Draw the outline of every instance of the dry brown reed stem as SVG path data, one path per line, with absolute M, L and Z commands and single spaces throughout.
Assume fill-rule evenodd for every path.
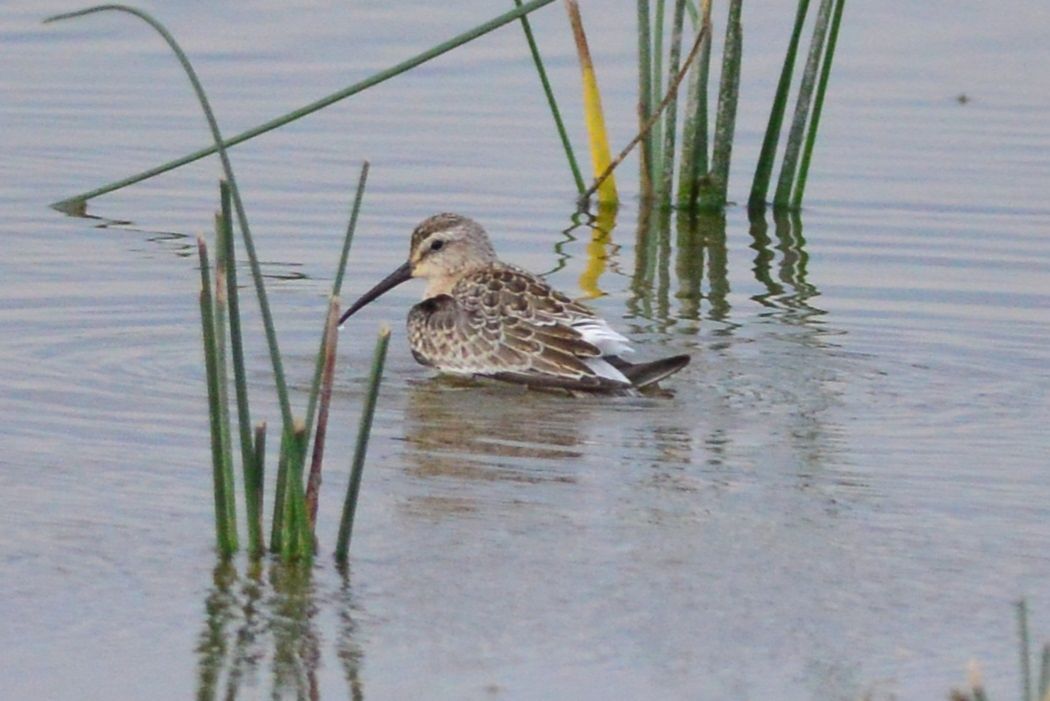
M 338 298 L 333 297 L 330 303 L 325 332 L 324 366 L 322 375 L 316 431 L 314 440 L 313 451 L 306 492 L 306 502 L 311 534 L 315 532 L 318 504 L 318 496 L 321 483 L 321 473 L 334 373 L 338 333 L 339 303 Z

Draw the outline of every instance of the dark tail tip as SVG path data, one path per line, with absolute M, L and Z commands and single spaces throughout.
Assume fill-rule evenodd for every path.
M 681 354 L 645 363 L 630 363 L 618 357 L 607 357 L 606 359 L 624 374 L 631 382 L 634 387 L 640 389 L 650 386 L 672 375 L 688 365 L 691 359 L 689 355 Z

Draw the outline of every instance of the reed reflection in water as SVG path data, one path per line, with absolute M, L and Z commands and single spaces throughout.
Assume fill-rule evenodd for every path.
M 336 609 L 338 625 L 334 651 L 343 669 L 350 698 L 356 701 L 364 698 L 359 672 L 363 655 L 356 638 L 356 628 L 348 572 L 343 571 L 339 590 L 329 594 L 319 594 L 311 567 L 273 561 L 247 563 L 245 573 L 240 575 L 235 562 L 220 562 L 213 571 L 213 583 L 204 600 L 205 617 L 197 648 L 197 701 L 238 698 L 245 689 L 257 690 L 267 664 L 270 674 L 270 697 L 275 698 L 320 699 L 318 671 L 323 661 L 323 640 L 315 620 L 322 606 Z
M 769 308 L 792 310 L 795 314 L 788 315 L 788 319 L 806 322 L 826 313 L 807 302 L 820 294 L 818 289 L 807 280 L 807 268 L 809 257 L 805 249 L 805 241 L 800 211 L 773 210 L 773 215 L 775 242 L 770 239 L 768 231 L 769 227 L 764 211 L 753 211 L 749 213 L 750 231 L 753 241 L 751 246 L 756 253 L 752 270 L 756 278 L 766 289 L 765 293 L 752 296 L 753 300 Z M 779 264 L 771 247 L 780 253 Z M 775 278 L 773 270 L 775 264 L 776 270 Z
M 674 330 L 684 333 L 698 333 L 705 301 L 707 306 L 706 317 L 721 324 L 729 324 L 730 305 L 729 300 L 730 287 L 727 267 L 726 218 L 724 213 L 695 212 L 662 210 L 643 206 L 639 211 L 635 247 L 635 266 L 627 306 L 630 316 L 656 322 L 650 330 L 664 332 Z M 672 283 L 671 254 L 674 258 L 674 274 L 676 285 Z M 677 304 L 673 309 L 672 286 Z M 672 218 L 675 236 L 672 247 Z

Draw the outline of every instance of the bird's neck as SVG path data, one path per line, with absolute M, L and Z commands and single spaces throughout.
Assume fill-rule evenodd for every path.
M 439 274 L 433 274 L 427 277 L 427 285 L 422 299 L 427 299 L 444 294 L 451 294 L 452 290 L 460 280 L 480 270 L 490 267 L 496 267 L 504 265 L 497 260 L 470 260 L 452 270 L 447 270 Z
M 454 286 L 461 276 L 457 275 L 445 275 L 438 277 L 432 277 L 427 280 L 427 285 L 423 294 L 423 299 L 428 299 L 445 294 L 449 294 Z

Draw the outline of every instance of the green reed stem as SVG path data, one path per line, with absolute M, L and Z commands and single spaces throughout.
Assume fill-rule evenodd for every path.
M 357 223 L 370 168 L 370 162 L 364 160 L 355 191 L 355 195 L 351 210 L 343 245 L 334 279 L 331 296 L 336 297 L 340 296 L 341 288 L 345 274 L 350 249 Z
M 1045 644 L 1042 649 L 1037 701 L 1046 701 L 1050 695 L 1050 644 Z
M 659 104 L 662 96 L 663 48 L 663 30 L 665 10 L 665 0 L 656 0 L 655 11 L 652 21 L 652 60 L 651 105 Z M 661 148 L 663 140 L 661 123 L 657 121 L 652 128 L 652 167 L 651 178 L 653 183 L 654 195 L 661 202 L 665 195 L 660 190 L 662 182 L 661 177 L 663 170 L 662 152 Z
M 702 27 L 700 32 L 694 41 L 684 65 L 673 78 L 663 99 L 643 125 L 640 131 L 620 152 L 610 163 L 578 200 L 578 207 L 586 208 L 590 197 L 598 190 L 601 185 L 624 160 L 634 147 L 645 140 L 650 134 L 650 130 L 660 117 L 664 110 L 674 97 L 676 92 L 697 55 L 704 41 L 709 39 L 708 27 Z M 651 197 L 645 201 L 651 201 Z
M 224 492 L 223 459 L 220 398 L 217 373 L 217 356 L 215 332 L 215 320 L 211 288 L 210 274 L 206 244 L 202 236 L 198 236 L 197 241 L 201 278 L 201 290 L 199 296 L 209 412 L 213 470 L 213 485 L 217 547 L 222 557 L 228 557 L 237 551 L 236 533 L 230 529 L 231 520 L 227 511 L 227 500 Z
M 335 272 L 331 295 L 332 299 L 339 297 L 348 259 L 350 249 L 355 231 L 370 166 L 369 162 L 365 161 L 362 165 L 361 172 L 359 177 L 337 268 Z M 328 328 L 326 324 L 323 330 L 320 345 L 316 359 L 315 368 L 310 391 L 305 421 L 307 436 L 312 434 L 314 421 L 321 383 L 322 372 L 324 367 Z
M 311 538 L 315 532 L 319 490 L 321 483 L 321 474 L 333 381 L 338 337 L 339 302 L 337 297 L 331 297 L 325 329 L 325 345 L 323 349 L 323 375 L 321 385 L 318 420 L 305 496 Z
M 703 0 L 699 32 L 706 35 L 699 53 L 690 83 L 685 111 L 685 123 L 683 127 L 683 142 L 681 162 L 679 168 L 678 207 L 683 208 L 691 207 L 696 200 L 699 188 L 699 179 L 708 172 L 708 84 L 711 48 L 711 23 L 710 18 L 711 0 Z
M 650 56 L 650 44 L 651 40 L 649 0 L 637 0 L 638 28 L 639 97 L 638 104 L 639 133 L 645 133 L 645 125 L 649 122 L 653 105 L 651 84 L 652 72 Z M 640 167 L 641 195 L 643 199 L 652 198 L 655 185 L 652 179 L 654 146 L 651 133 L 647 133 L 641 142 Z
M 246 486 L 249 491 L 249 512 L 249 534 L 254 530 L 258 533 L 258 551 L 254 550 L 250 553 L 252 557 L 260 557 L 265 551 L 265 543 L 262 536 L 263 530 L 263 511 L 265 475 L 265 453 L 267 425 L 265 421 L 255 425 L 254 434 L 251 476 L 246 472 Z
M 288 427 L 292 427 L 292 416 L 281 358 L 261 271 L 243 204 L 224 142 L 208 98 L 189 60 L 176 41 L 166 28 L 147 13 L 132 7 L 114 4 L 97 6 L 74 12 L 49 17 L 45 22 L 52 22 L 110 10 L 129 13 L 143 20 L 162 36 L 175 55 L 191 83 L 207 121 L 215 144 L 207 153 L 218 151 L 221 160 L 225 176 L 229 185 L 246 250 L 248 255 L 265 330 L 283 422 Z
M 798 47 L 810 0 L 799 0 L 795 20 L 778 83 L 759 157 L 748 203 L 751 208 L 764 206 L 770 182 L 785 111 Z
M 827 47 L 825 51 L 812 114 L 809 124 L 805 145 L 803 151 L 791 204 L 793 208 L 797 209 L 801 207 L 808 176 L 812 153 L 815 142 L 836 46 L 845 0 L 836 0 L 835 6 L 828 34 Z
M 798 162 L 809 112 L 812 104 L 813 93 L 831 12 L 833 0 L 821 0 L 816 19 L 806 64 L 800 85 L 793 119 L 790 129 L 773 202 L 775 207 L 786 207 L 790 205 L 791 193 L 798 169 Z
M 234 136 L 222 143 L 223 147 L 230 147 L 289 123 L 392 78 L 549 4 L 555 0 L 532 0 L 521 7 L 498 16 L 398 64 L 284 115 L 277 117 Z M 220 151 L 217 145 L 212 145 L 142 172 L 65 199 L 51 206 L 62 211 L 76 211 L 85 201 L 147 179 Z M 96 11 L 102 8 L 92 8 L 82 11 L 50 17 L 44 22 L 50 22 Z M 109 9 L 124 9 L 135 14 L 140 14 L 131 8 L 110 5 L 102 7 Z
M 719 97 L 712 154 L 712 175 L 715 181 L 721 206 L 725 204 L 728 187 L 729 172 L 734 134 L 738 99 L 742 44 L 741 12 L 742 0 L 731 0 L 730 4 L 720 81 Z
M 277 472 L 275 483 L 274 500 L 271 522 L 270 549 L 271 553 L 281 553 L 288 539 L 287 524 L 287 494 L 289 463 L 292 458 L 291 449 L 293 442 L 293 436 L 289 430 L 283 429 L 278 453 Z
M 384 326 L 379 333 L 373 357 L 365 403 L 361 415 L 356 444 L 351 466 L 351 473 L 343 508 L 335 555 L 337 562 L 345 563 L 347 560 L 366 453 L 390 335 L 390 329 Z
M 701 16 L 696 5 L 692 0 L 688 0 L 686 3 L 686 10 L 690 17 L 691 22 L 695 30 L 699 30 L 699 24 L 701 20 Z
M 663 168 L 660 190 L 661 204 L 666 207 L 670 205 L 673 181 L 675 158 L 677 103 L 676 91 L 674 91 L 664 113 L 665 122 L 662 164 Z M 680 66 L 682 33 L 684 20 L 685 0 L 676 0 L 673 15 L 670 45 L 669 72 L 668 84 L 672 85 L 679 71 Z
M 281 554 L 285 561 L 309 559 L 313 552 L 313 542 L 309 527 L 303 483 L 303 461 L 307 437 L 304 423 L 298 422 L 295 426 L 289 451 L 288 474 L 285 498 L 285 534 L 282 539 Z
M 244 357 L 236 266 L 235 241 L 231 212 L 232 206 L 229 185 L 224 181 L 220 181 L 220 224 L 223 234 L 222 238 L 225 250 L 227 294 L 231 352 L 237 410 L 248 532 L 248 550 L 252 557 L 259 557 L 265 550 L 263 539 L 261 498 L 255 498 L 261 491 L 261 477 L 255 474 L 255 460 Z
M 1016 603 L 1020 654 L 1021 690 L 1021 701 L 1032 701 L 1030 653 L 1030 638 L 1029 634 L 1027 605 L 1026 600 L 1022 599 Z
M 214 272 L 215 276 L 213 308 L 214 312 L 215 365 L 219 412 L 219 423 L 222 453 L 223 494 L 225 501 L 225 512 L 231 531 L 236 539 L 237 527 L 234 475 L 229 403 L 229 388 L 226 353 L 227 289 L 227 248 L 221 218 L 216 216 L 216 250 Z
M 586 186 L 577 162 L 552 89 L 528 19 L 526 15 L 521 15 L 520 21 L 540 80 L 553 117 L 558 134 L 564 150 L 579 194 L 585 190 Z M 518 9 L 523 7 L 522 0 L 513 0 Z

